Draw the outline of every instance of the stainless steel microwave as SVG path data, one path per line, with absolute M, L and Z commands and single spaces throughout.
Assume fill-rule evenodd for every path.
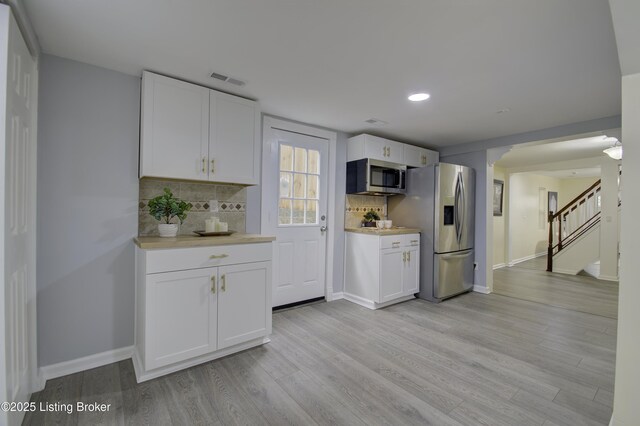
M 346 193 L 351 194 L 385 195 L 394 194 L 404 194 L 406 191 L 406 166 L 372 159 L 362 159 L 353 161 L 347 162 L 347 170 Z

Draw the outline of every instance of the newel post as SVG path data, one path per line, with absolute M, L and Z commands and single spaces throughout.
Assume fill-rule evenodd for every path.
M 553 213 L 549 212 L 548 218 L 549 228 L 549 239 L 548 243 L 547 264 L 547 270 L 548 272 L 552 272 L 553 262 L 553 258 L 552 260 L 553 254 Z

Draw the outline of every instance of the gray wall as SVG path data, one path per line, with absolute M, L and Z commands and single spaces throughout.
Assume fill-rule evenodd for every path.
M 134 247 L 131 239 L 137 234 L 139 107 L 139 78 L 52 56 L 42 55 L 40 65 L 38 144 L 38 250 L 37 279 L 38 353 L 39 365 L 44 366 L 126 346 L 133 345 L 134 303 Z

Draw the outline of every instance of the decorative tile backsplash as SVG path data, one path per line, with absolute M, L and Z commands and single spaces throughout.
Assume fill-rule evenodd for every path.
M 346 195 L 345 212 L 345 228 L 356 228 L 361 226 L 361 223 L 365 213 L 371 210 L 375 210 L 382 219 L 386 218 L 387 210 L 386 197 L 380 196 L 354 195 Z
M 196 183 L 144 178 L 139 181 L 139 235 L 158 235 L 157 230 L 158 221 L 149 215 L 148 206 L 149 200 L 163 193 L 164 187 L 168 188 L 173 192 L 174 196 L 192 204 L 192 208 L 187 214 L 187 218 L 178 231 L 180 235 L 190 235 L 195 230 L 205 230 L 205 220 L 213 216 L 217 216 L 221 222 L 227 222 L 229 230 L 240 232 L 245 232 L 246 226 L 246 187 L 233 185 L 224 185 L 208 183 Z M 210 200 L 216 200 L 218 204 L 218 212 L 210 212 Z

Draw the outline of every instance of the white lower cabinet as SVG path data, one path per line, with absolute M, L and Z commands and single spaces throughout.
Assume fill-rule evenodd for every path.
M 213 292 L 218 268 L 208 268 L 195 270 L 172 272 L 148 275 L 146 284 L 148 297 L 146 314 L 148 338 L 145 367 L 151 369 L 167 365 L 211 352 L 217 350 L 217 294 Z
M 262 262 L 220 267 L 218 273 L 220 283 L 220 291 L 218 297 L 218 349 L 222 349 L 266 335 L 267 325 L 265 319 L 268 312 L 270 316 L 271 304 L 267 305 L 267 293 L 271 293 L 271 287 L 267 285 L 271 276 L 271 269 L 270 262 Z
M 344 298 L 369 308 L 375 309 L 413 298 L 419 287 L 420 238 L 419 234 L 386 235 L 366 234 L 354 232 L 346 232 L 345 287 Z
M 271 332 L 271 243 L 266 243 L 257 248 L 255 244 L 247 245 L 246 251 L 240 246 L 187 249 L 147 250 L 136 248 L 137 281 L 136 286 L 136 316 L 134 366 L 138 382 L 144 381 L 264 343 Z M 179 259 L 189 252 L 189 262 L 185 262 L 185 268 L 194 262 L 206 263 L 201 268 L 149 273 L 154 270 L 156 258 L 162 256 Z M 247 263 L 230 264 L 239 259 Z

